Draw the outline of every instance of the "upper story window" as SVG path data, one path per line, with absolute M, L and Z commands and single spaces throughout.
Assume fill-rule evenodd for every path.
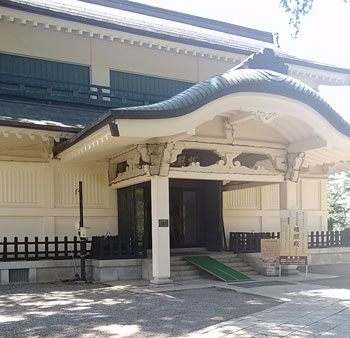
M 114 97 L 113 101 L 118 102 L 119 101 L 122 106 L 131 106 L 142 105 L 162 101 L 171 97 L 179 93 L 192 86 L 194 83 L 143 75 L 117 71 L 110 71 L 111 93 Z
M 61 62 L 52 61 L 0 53 L 0 94 L 2 97 L 18 99 L 18 98 L 36 102 L 74 104 L 91 104 L 91 98 L 93 93 L 97 98 L 96 91 L 91 94 L 90 77 L 90 68 L 86 66 L 72 64 Z M 94 100 L 95 105 L 100 103 Z
M 90 71 L 89 67 L 61 62 L 51 61 L 14 55 L 0 53 L 0 73 L 4 76 L 4 74 L 22 77 L 30 77 L 48 81 L 58 81 L 67 83 L 88 84 L 90 83 Z

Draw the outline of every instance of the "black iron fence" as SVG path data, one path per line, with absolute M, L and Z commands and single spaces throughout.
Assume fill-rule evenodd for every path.
M 146 256 L 144 241 L 134 237 L 128 236 L 94 236 L 92 239 L 91 254 L 91 258 L 104 260 L 107 259 L 121 259 L 142 258 Z
M 61 239 L 55 236 L 53 240 L 46 237 L 42 241 L 37 237 L 32 240 L 25 236 L 23 240 L 19 240 L 17 236 L 10 240 L 6 237 L 0 240 L 0 262 L 15 261 L 51 260 L 60 260 L 76 258 L 80 258 L 80 240 L 76 236 L 69 240 L 67 236 Z M 97 236 L 87 241 L 87 258 L 102 259 L 117 259 L 140 258 L 145 257 L 145 253 L 143 240 L 139 240 L 132 237 L 120 236 Z
M 270 239 L 279 238 L 280 233 L 268 232 L 230 232 L 229 244 L 230 250 L 236 253 L 257 253 L 261 252 L 261 239 Z M 310 232 L 308 235 L 308 248 L 346 247 L 350 247 L 350 231 L 318 231 L 314 232 Z

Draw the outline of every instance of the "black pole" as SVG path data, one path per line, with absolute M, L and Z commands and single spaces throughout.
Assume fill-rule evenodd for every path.
M 80 247 L 81 267 L 81 280 L 82 280 L 86 281 L 85 266 L 86 246 L 86 237 L 81 237 L 80 235 Z M 80 221 L 80 228 L 84 228 L 83 211 L 83 196 L 82 181 L 79 181 L 79 201 Z

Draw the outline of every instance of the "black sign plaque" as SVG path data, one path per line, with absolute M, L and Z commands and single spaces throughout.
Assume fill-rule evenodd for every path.
M 159 219 L 159 227 L 166 227 L 170 226 L 167 224 L 169 223 L 168 219 Z

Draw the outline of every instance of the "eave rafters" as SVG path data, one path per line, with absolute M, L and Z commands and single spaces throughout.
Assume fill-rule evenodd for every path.
M 64 20 L 60 20 L 49 17 L 41 16 L 34 16 L 26 12 L 21 12 L 6 8 L 0 6 L 0 21 L 21 25 L 25 25 L 29 27 L 55 31 L 102 40 L 145 48 L 159 50 L 165 52 L 187 55 L 206 59 L 215 60 L 233 65 L 239 64 L 246 56 L 233 53 L 225 52 L 192 46 L 174 42 L 148 38 L 120 31 L 115 31 L 110 29 L 106 29 L 95 26 L 77 23 Z

